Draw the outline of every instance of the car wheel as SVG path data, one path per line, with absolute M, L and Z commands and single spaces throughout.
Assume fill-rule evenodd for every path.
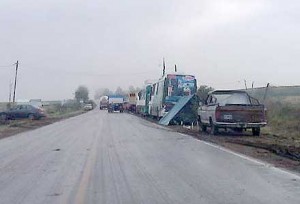
M 37 119 L 36 118 L 34 114 L 29 114 L 28 119 L 33 120 Z
M 1 114 L 0 117 L 1 122 L 2 121 L 6 121 L 8 119 L 6 114 Z

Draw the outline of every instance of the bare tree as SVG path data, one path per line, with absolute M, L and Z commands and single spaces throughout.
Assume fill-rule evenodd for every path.
M 84 101 L 82 102 L 87 102 L 89 99 L 89 91 L 87 87 L 85 86 L 81 86 L 83 85 L 79 86 L 75 92 L 75 99 L 79 102 Z
M 201 85 L 197 91 L 196 95 L 199 97 L 201 101 L 204 101 L 207 97 L 209 92 L 214 90 L 214 88 L 204 85 Z
M 97 101 L 98 100 L 103 96 L 108 96 L 113 94 L 114 93 L 107 88 L 99 88 L 101 89 L 97 89 L 94 97 Z
M 115 92 L 116 95 L 121 95 L 122 96 L 126 95 L 126 94 L 121 87 L 118 87 Z
M 136 91 L 134 87 L 135 86 L 130 85 L 128 89 L 130 93 L 131 93 Z

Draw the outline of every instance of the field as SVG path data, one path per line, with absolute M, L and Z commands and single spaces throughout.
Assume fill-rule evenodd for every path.
M 265 89 L 261 88 L 248 91 L 250 94 L 257 98 L 261 101 L 265 103 L 267 109 L 268 115 L 268 127 L 264 128 L 264 133 L 269 134 L 275 135 L 283 139 L 287 140 L 291 140 L 296 146 L 300 146 L 300 86 L 293 86 L 289 87 L 270 87 L 268 91 L 266 96 L 266 100 L 264 102 Z
M 0 102 L 0 111 L 7 109 L 6 108 L 7 103 L 3 102 Z
M 33 120 L 26 119 L 10 121 L 7 121 L 1 124 L 0 125 L 0 139 L 6 137 L 19 133 L 30 130 L 38 128 L 61 120 L 81 114 L 84 112 L 81 107 L 81 106 L 74 103 L 71 103 L 63 106 L 62 107 L 60 103 L 51 103 L 51 104 L 44 107 L 45 112 L 47 113 L 47 117 L 40 120 Z M 6 103 L 0 103 L 0 108 L 1 108 L 5 109 L 6 105 Z

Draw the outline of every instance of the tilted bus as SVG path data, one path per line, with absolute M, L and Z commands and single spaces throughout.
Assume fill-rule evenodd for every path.
M 149 106 L 148 110 L 150 115 L 157 118 L 161 118 L 171 110 L 174 105 L 183 97 L 193 95 L 197 92 L 197 82 L 195 76 L 191 75 L 181 74 L 176 72 L 174 73 L 164 74 L 159 80 L 152 84 L 152 87 L 150 97 Z

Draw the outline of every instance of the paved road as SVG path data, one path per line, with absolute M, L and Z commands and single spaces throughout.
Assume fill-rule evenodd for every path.
M 239 203 L 273 203 L 300 203 L 300 177 L 262 164 L 199 141 L 191 137 L 176 133 L 128 114 L 108 114 L 104 111 L 96 110 L 85 114 L 35 130 L 0 140 L 0 203 L 6 204 L 29 203 L 27 204 L 54 203 L 99 203 L 116 204 L 121 203 L 132 204 L 147 203 L 151 204 L 160 203 L 214 203 Z

